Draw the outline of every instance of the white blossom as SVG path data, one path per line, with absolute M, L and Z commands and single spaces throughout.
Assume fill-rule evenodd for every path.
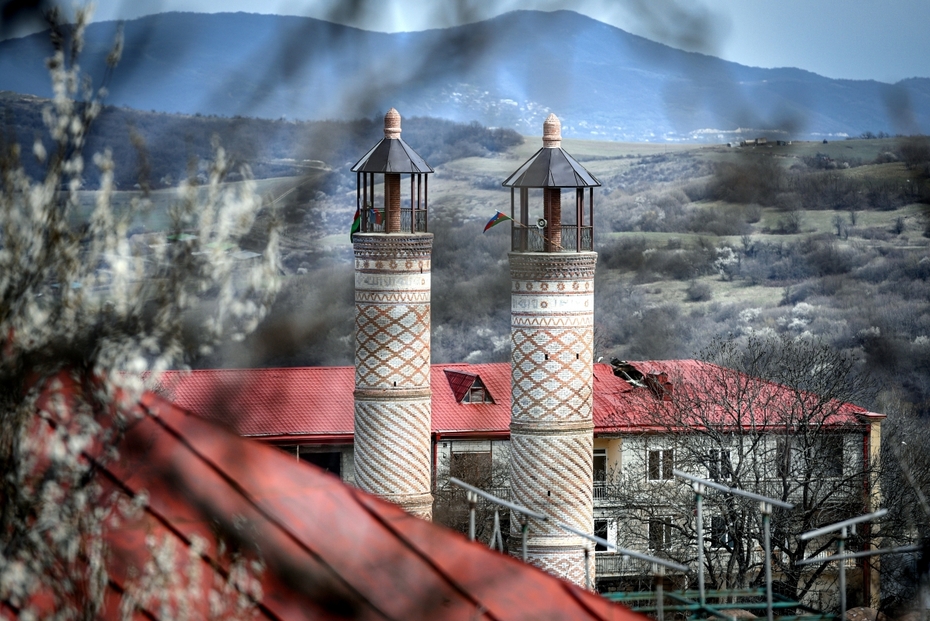
M 223 183 L 229 163 L 217 141 L 206 188 L 183 182 L 171 214 L 174 231 L 196 233 L 167 245 L 146 258 L 134 253 L 128 238 L 132 215 L 151 206 L 146 197 L 134 198 L 127 213 L 113 208 L 115 162 L 110 151 L 84 155 L 83 148 L 101 106 L 102 88 L 95 91 L 77 63 L 90 10 L 77 8 L 66 49 L 62 40 L 47 62 L 54 98 L 41 110 L 50 145 L 37 138 L 31 152 L 46 167 L 43 179 L 31 179 L 19 160 L 22 151 L 18 145 L 5 146 L 0 209 L 0 393 L 1 462 L 7 465 L 0 500 L 15 518 L 0 531 L 0 599 L 21 607 L 20 619 L 34 618 L 29 597 L 40 592 L 55 603 L 54 619 L 65 620 L 97 616 L 107 582 L 107 554 L 103 530 L 108 521 L 136 520 L 147 503 L 147 495 L 105 497 L 93 479 L 88 452 L 93 447 L 98 461 L 119 459 L 115 446 L 128 420 L 128 407 L 159 371 L 185 367 L 184 351 L 211 349 L 221 338 L 240 338 L 262 320 L 280 283 L 276 234 L 273 230 L 261 260 L 240 271 L 229 256 L 239 237 L 249 231 L 262 204 L 247 169 L 241 171 L 246 181 L 233 186 Z M 166 618 L 196 618 L 192 597 L 199 597 L 202 543 L 194 542 L 182 564 L 173 538 L 148 541 L 149 559 L 138 571 L 121 609 L 132 615 L 138 603 L 150 604 Z M 245 558 L 231 560 L 229 579 L 217 586 L 224 604 L 246 614 L 261 596 Z M 101 173 L 92 213 L 81 224 L 79 195 L 88 165 Z M 208 308 L 201 325 L 185 331 L 185 325 L 199 308 Z M 58 373 L 70 373 L 79 388 L 72 390 L 56 378 Z M 123 50 L 120 37 L 107 60 L 113 66 Z M 199 343 L 184 342 L 185 333 L 199 336 Z M 116 413 L 104 426 L 101 411 Z M 190 573 L 176 571 L 180 562 Z

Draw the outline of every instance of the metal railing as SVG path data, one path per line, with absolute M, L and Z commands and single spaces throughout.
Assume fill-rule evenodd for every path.
M 654 573 L 654 567 L 653 563 L 639 559 L 634 559 L 625 554 L 605 551 L 605 552 L 595 552 L 595 559 L 596 575 L 599 577 L 612 577 L 631 576 L 650 575 Z
M 539 229 L 534 226 L 527 226 L 515 222 L 512 231 L 512 252 L 546 252 L 546 229 Z M 578 225 L 561 225 L 559 229 L 561 233 L 560 247 L 550 251 L 555 252 L 580 252 L 593 250 L 593 226 L 581 226 L 579 231 Z M 549 227 L 550 232 L 554 227 Z
M 414 209 L 401 207 L 399 211 L 400 219 L 400 233 L 406 233 L 417 232 L 415 233 L 427 232 L 427 225 L 428 221 L 427 210 L 423 209 Z M 370 207 L 362 215 L 361 228 L 361 232 L 370 233 L 386 233 L 387 219 L 383 209 L 377 209 L 377 214 L 373 214 Z
M 553 520 L 548 516 L 494 496 L 478 488 L 472 486 L 454 477 L 450 477 L 449 482 L 467 491 L 467 497 L 469 505 L 469 539 L 475 541 L 475 508 L 479 497 L 516 512 L 521 526 L 522 559 L 525 563 L 527 559 L 527 542 L 529 518 L 549 522 L 566 531 L 609 549 L 613 549 L 622 555 L 648 562 L 661 571 L 667 568 L 677 571 L 684 572 L 688 570 L 686 566 L 664 559 L 655 558 L 635 551 L 623 549 L 602 538 L 579 530 L 566 524 Z M 490 547 L 504 552 L 500 529 L 499 511 L 495 511 L 494 520 L 494 529 L 492 533 Z M 592 589 L 589 560 L 592 546 L 586 545 L 584 549 L 584 564 L 586 588 Z

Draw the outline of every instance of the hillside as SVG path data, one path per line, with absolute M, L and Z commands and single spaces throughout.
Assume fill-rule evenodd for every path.
M 192 177 L 205 181 L 206 162 L 214 156 L 214 140 L 224 149 L 232 170 L 229 180 L 240 180 L 239 168 L 246 165 L 255 179 L 312 175 L 315 181 L 306 191 L 329 190 L 355 182 L 350 167 L 371 145 L 383 125 L 381 118 L 346 121 L 286 121 L 242 117 L 228 118 L 212 116 L 156 113 L 109 105 L 103 107 L 88 136 L 87 151 L 93 153 L 109 149 L 119 164 L 114 172 L 117 188 L 130 189 L 144 185 L 153 189 L 175 186 L 180 180 Z M 404 138 L 416 144 L 419 152 L 431 162 L 442 163 L 454 157 L 475 156 L 498 152 L 522 142 L 523 138 L 513 130 L 485 128 L 475 123 L 467 124 L 432 118 L 405 118 Z M 41 111 L 50 101 L 38 97 L 0 91 L 0 109 L 4 115 L 5 134 L 0 140 L 12 139 L 29 146 L 38 138 L 50 146 Z M 99 174 L 94 166 L 84 171 L 84 188 L 97 188 Z M 22 160 L 26 170 L 36 179 L 43 170 L 37 160 L 28 156 Z
M 818 338 L 860 359 L 858 371 L 880 380 L 887 398 L 892 394 L 930 410 L 930 241 L 927 237 L 926 203 L 930 201 L 930 156 L 920 164 L 904 158 L 912 147 L 898 139 L 880 139 L 740 148 L 683 146 L 567 140 L 562 144 L 604 183 L 595 193 L 596 249 L 599 253 L 595 300 L 595 356 L 641 359 L 697 357 L 714 340 L 775 333 L 800 338 Z M 509 195 L 499 183 L 537 148 L 539 137 L 530 137 L 523 144 L 494 155 L 453 159 L 439 165 L 430 181 L 430 230 L 434 235 L 432 303 L 432 361 L 506 361 L 510 350 L 510 283 L 507 256 L 509 241 L 506 225 L 481 232 L 494 210 L 509 211 Z M 305 206 L 306 214 L 323 214 L 321 221 L 292 222 L 285 229 L 287 284 L 268 323 L 243 348 L 233 347 L 201 363 L 205 366 L 352 364 L 353 292 L 351 249 L 346 231 L 354 206 L 354 193 L 320 196 Z M 531 196 L 531 209 L 541 210 L 539 195 Z
M 925 205 L 930 204 L 930 139 L 887 138 L 738 147 L 650 144 L 566 139 L 562 145 L 602 181 L 595 202 L 595 247 L 599 254 L 595 301 L 596 355 L 626 359 L 692 358 L 715 339 L 739 338 L 760 332 L 821 339 L 860 358 L 859 372 L 874 374 L 886 388 L 886 397 L 902 398 L 930 411 L 930 252 Z M 218 129 L 231 154 L 257 170 L 274 160 L 289 174 L 257 181 L 267 206 L 242 248 L 260 248 L 268 221 L 281 220 L 282 260 L 286 284 L 268 320 L 244 345 L 234 344 L 194 364 L 205 366 L 332 365 L 352 363 L 353 302 L 352 251 L 347 232 L 357 203 L 351 164 L 382 136 L 378 121 L 310 123 L 168 115 L 112 109 L 125 133 L 127 123 L 150 131 L 142 149 L 179 164 L 208 143 L 211 132 Z M 509 195 L 500 182 L 539 147 L 539 135 L 524 140 L 512 132 L 431 119 L 408 119 L 403 134 L 436 168 L 429 181 L 430 230 L 433 234 L 432 354 L 434 362 L 507 360 L 510 346 L 508 244 L 507 225 L 481 232 L 494 210 L 509 211 Z M 177 196 L 173 187 L 154 186 L 147 195 L 152 207 L 134 223 L 132 232 L 166 230 L 168 209 Z M 126 154 L 136 149 L 125 136 L 114 148 L 123 189 L 112 196 L 118 207 L 130 205 L 140 192 L 130 190 L 142 168 Z M 41 100 L 10 96 L 22 109 L 42 107 Z M 298 156 L 273 150 L 289 144 L 302 146 Z M 81 200 L 90 207 L 97 198 L 90 183 Z M 272 149 L 249 160 L 244 149 L 265 147 Z M 117 136 L 102 132 L 99 144 Z M 540 211 L 539 196 L 533 196 L 533 210 Z M 32 134 L 23 129 L 25 145 Z
M 369 32 L 309 18 L 245 14 L 163 13 L 126 22 L 124 58 L 108 83 L 111 105 L 192 114 L 297 119 L 351 119 L 375 116 L 393 105 L 405 116 L 427 116 L 513 128 L 533 134 L 550 109 L 561 116 L 565 136 L 628 141 L 688 141 L 721 142 L 755 135 L 793 139 L 816 136 L 855 136 L 866 131 L 910 134 L 930 131 L 930 79 L 909 79 L 893 85 L 870 81 L 831 80 L 799 69 L 759 69 L 667 47 L 572 12 L 514 11 L 489 20 L 448 29 L 392 34 Z M 50 50 L 46 33 L 0 42 L 0 90 L 50 96 L 43 63 Z M 112 21 L 89 26 L 82 66 L 99 80 L 117 27 Z

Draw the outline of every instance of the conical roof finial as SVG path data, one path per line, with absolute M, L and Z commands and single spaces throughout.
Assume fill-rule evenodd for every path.
M 399 139 L 401 132 L 401 117 L 395 108 L 392 107 L 386 114 L 384 118 L 384 135 L 386 139 Z
M 555 113 L 551 113 L 544 122 L 543 127 L 543 148 L 560 148 L 561 144 L 561 124 Z

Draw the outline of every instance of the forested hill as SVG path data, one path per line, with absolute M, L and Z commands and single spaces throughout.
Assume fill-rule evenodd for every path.
M 256 178 L 300 175 L 310 169 L 330 170 L 330 174 L 321 179 L 321 183 L 342 184 L 351 166 L 383 136 L 383 113 L 372 118 L 349 121 L 300 122 L 239 117 L 231 118 L 211 116 L 156 113 L 106 105 L 93 126 L 85 152 L 94 153 L 110 149 L 116 162 L 115 177 L 118 187 L 128 189 L 143 181 L 155 188 L 170 186 L 189 175 L 205 174 L 205 162 L 213 159 L 213 138 L 217 138 L 231 162 L 233 172 L 242 164 L 248 164 Z M 434 167 L 456 157 L 479 156 L 502 151 L 523 141 L 520 135 L 509 129 L 490 129 L 474 123 L 466 124 L 432 118 L 403 118 L 402 135 Z M 0 110 L 4 127 L 0 139 L 14 139 L 26 148 L 22 150 L 28 154 L 36 138 L 42 139 L 47 149 L 51 146 L 42 118 L 42 108 L 49 102 L 39 98 L 0 91 Z M 29 174 L 38 179 L 43 171 L 34 157 L 21 158 Z M 97 188 L 99 175 L 92 165 L 85 169 L 85 188 Z
M 725 142 L 742 136 L 797 139 L 861 134 L 867 131 L 897 134 L 930 133 L 930 78 L 914 78 L 891 85 L 873 81 L 835 80 L 794 68 L 760 69 L 665 46 L 570 11 L 514 11 L 488 20 L 451 28 L 392 34 L 371 32 L 310 18 L 247 14 L 161 13 L 126 22 L 124 57 L 108 82 L 111 103 L 144 110 L 297 119 L 347 119 L 369 117 L 393 105 L 405 116 L 428 116 L 516 129 L 525 134 L 535 134 L 549 110 L 559 114 L 566 137 L 629 141 L 694 141 Z M 47 32 L 0 42 L 0 90 L 51 96 L 44 59 L 51 54 Z M 80 65 L 100 83 L 117 26 L 113 21 L 89 25 Z

